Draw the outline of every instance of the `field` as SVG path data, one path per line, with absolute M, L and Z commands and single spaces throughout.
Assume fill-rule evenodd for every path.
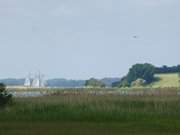
M 180 87 L 180 78 L 178 74 L 176 73 L 171 73 L 167 74 L 156 74 L 155 77 L 159 80 L 155 82 L 150 85 L 151 87 L 155 88 L 159 88 L 162 87 L 160 88 L 167 87 Z
M 6 108 L 0 110 L 0 135 L 73 135 L 143 135 L 178 135 L 180 132 L 180 98 L 178 94 L 179 90 L 174 88 L 170 89 L 152 90 L 150 91 L 154 94 L 145 93 L 144 95 L 134 94 L 127 95 L 117 94 L 117 92 L 109 91 L 100 91 L 96 90 L 87 92 L 83 90 L 76 91 L 68 90 L 62 92 L 58 92 L 50 96 L 25 98 L 15 98 L 14 103 Z M 137 92 L 143 90 L 135 90 Z M 143 91 L 149 91 L 147 89 Z

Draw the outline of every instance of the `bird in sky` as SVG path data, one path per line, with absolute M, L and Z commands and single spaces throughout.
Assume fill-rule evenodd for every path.
M 135 36 L 132 37 L 136 39 L 138 38 L 139 38 L 139 37 L 135 35 Z

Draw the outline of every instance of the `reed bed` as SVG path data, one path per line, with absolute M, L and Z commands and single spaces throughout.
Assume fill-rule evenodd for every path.
M 179 90 L 173 88 L 169 89 L 160 89 L 157 91 L 152 90 L 148 92 L 145 90 L 141 90 L 129 91 L 130 92 L 134 92 L 137 94 L 117 94 L 121 92 L 112 90 L 107 91 L 103 90 L 90 90 L 86 91 L 82 90 L 74 90 L 76 91 L 69 90 L 57 91 L 56 93 L 52 93 L 48 96 L 41 97 L 21 98 L 14 98 L 14 103 L 6 108 L 0 110 L 0 134 L 7 135 L 13 135 L 13 133 L 17 133 L 18 135 L 25 134 L 25 135 L 38 134 L 42 133 L 46 135 L 50 130 L 49 134 L 61 134 L 59 133 L 70 135 L 78 134 L 81 135 L 95 134 L 94 129 L 100 135 L 102 134 L 117 135 L 121 133 L 124 135 L 148 135 L 152 134 L 167 135 L 178 134 L 180 131 L 180 97 L 178 94 Z M 71 133 L 66 127 L 73 129 Z M 138 94 L 135 92 L 143 92 L 143 94 Z

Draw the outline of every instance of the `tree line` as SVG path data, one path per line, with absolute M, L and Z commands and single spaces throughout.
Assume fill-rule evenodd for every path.
M 168 67 L 169 66 L 155 67 L 154 65 L 147 63 L 143 63 L 145 64 L 136 64 L 132 66 L 129 70 L 129 71 L 126 76 L 122 77 L 120 81 L 115 81 L 117 82 L 112 83 L 112 87 L 124 87 L 137 86 L 141 86 L 149 84 L 156 80 L 157 79 L 153 76 L 156 74 L 159 73 L 180 73 L 180 65 L 176 66 Z M 106 86 L 102 81 L 97 79 L 91 78 L 85 82 L 85 86 L 88 87 L 106 87 Z
M 161 67 L 156 67 L 155 72 L 158 73 L 180 73 L 180 65 L 169 67 L 165 65 Z
M 119 82 L 114 82 L 112 85 L 112 87 L 128 87 L 136 85 L 136 86 L 140 86 L 144 85 L 149 84 L 156 80 L 156 77 L 155 79 L 154 74 L 161 73 L 180 73 L 180 65 L 176 66 L 168 67 L 169 66 L 155 67 L 154 65 L 147 63 L 143 63 L 145 64 L 136 64 L 132 66 L 129 70 L 128 74 L 122 78 Z
M 147 63 L 143 64 L 136 64 L 132 66 L 129 70 L 128 74 L 122 78 L 119 82 L 116 82 L 112 84 L 112 87 L 129 87 L 133 85 L 143 85 L 148 84 L 154 81 L 155 77 L 154 79 L 155 70 L 156 70 L 154 65 Z

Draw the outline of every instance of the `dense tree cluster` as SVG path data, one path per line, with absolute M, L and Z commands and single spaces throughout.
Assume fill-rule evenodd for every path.
M 128 74 L 124 77 L 122 78 L 120 82 L 113 83 L 112 87 L 128 87 L 132 85 L 132 83 L 135 84 L 146 84 L 150 83 L 154 80 L 155 68 L 152 64 L 144 63 L 146 64 L 136 64 L 132 66 L 129 70 Z
M 155 80 L 154 75 L 154 74 L 159 73 L 179 73 L 179 78 L 180 76 L 180 65 L 176 66 L 168 67 L 169 66 L 156 67 L 151 64 L 146 63 L 144 64 L 136 64 L 132 66 L 129 70 L 128 74 L 119 81 L 117 82 L 115 82 L 111 85 L 114 87 L 127 87 L 137 85 L 141 85 L 148 84 Z M 180 84 L 180 81 L 179 82 Z
M 154 80 L 155 68 L 153 65 L 147 63 L 143 64 L 136 64 L 132 66 L 132 69 L 131 67 L 126 77 L 128 82 L 130 83 L 134 81 L 135 81 L 140 78 L 145 80 L 147 82 L 145 83 L 150 83 Z
M 85 82 L 85 86 L 88 87 L 105 87 L 105 85 L 102 81 L 92 78 L 90 79 Z

